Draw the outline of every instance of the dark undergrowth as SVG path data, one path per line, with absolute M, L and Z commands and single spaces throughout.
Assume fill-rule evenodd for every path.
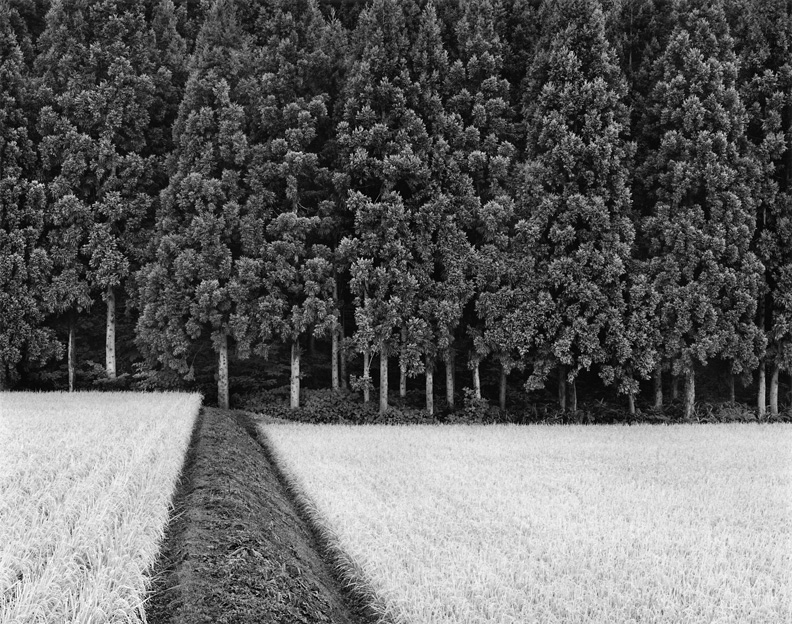
M 246 414 L 205 408 L 198 418 L 174 502 L 174 510 L 153 576 L 153 582 L 146 608 L 147 620 L 152 624 L 332 623 L 337 624 L 367 623 L 376 621 L 367 605 L 365 594 L 352 592 L 341 580 L 338 572 L 326 558 L 327 550 L 285 486 L 282 478 L 258 440 L 254 425 Z
M 759 420 L 756 408 L 742 403 L 722 403 L 700 402 L 696 404 L 693 417 L 685 420 L 681 401 L 672 401 L 659 410 L 645 405 L 637 407 L 635 414 L 630 414 L 625 408 L 604 400 L 580 403 L 577 410 L 560 410 L 556 402 L 550 401 L 527 403 L 523 406 L 509 405 L 505 411 L 483 399 L 476 399 L 468 392 L 453 410 L 441 399 L 436 400 L 437 411 L 431 416 L 419 406 L 424 396 L 412 391 L 405 400 L 395 399 L 383 415 L 379 411 L 376 395 L 365 405 L 358 394 L 350 392 L 335 392 L 329 389 L 304 389 L 301 394 L 301 406 L 293 410 L 289 404 L 289 387 L 283 387 L 235 395 L 235 405 L 245 410 L 278 419 L 312 423 L 365 424 L 454 424 L 503 423 L 530 424 L 645 424 L 756 422 L 792 422 L 792 408 L 787 408 L 774 415 L 768 413 Z

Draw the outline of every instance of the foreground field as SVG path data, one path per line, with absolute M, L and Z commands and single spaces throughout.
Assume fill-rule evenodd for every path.
M 200 405 L 200 396 L 187 394 L 77 393 L 23 394 L 0 394 L 0 623 L 67 622 L 82 623 L 143 621 L 143 604 L 148 584 L 146 572 L 155 560 L 169 512 L 169 504 Z
M 770 624 L 792 621 L 792 426 L 723 425 L 663 427 L 348 427 L 294 424 L 270 424 L 261 426 L 279 461 L 316 510 L 342 549 L 358 564 L 381 599 L 380 608 L 395 619 L 413 623 L 479 623 L 534 622 L 551 623 L 702 622 Z

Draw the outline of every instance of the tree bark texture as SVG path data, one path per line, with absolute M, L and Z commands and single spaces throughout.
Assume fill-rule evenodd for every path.
M 653 407 L 656 409 L 662 409 L 663 405 L 662 370 L 661 366 L 659 364 L 655 370 L 653 378 L 654 390 L 654 400 Z
M 69 329 L 67 351 L 68 386 L 70 392 L 75 391 L 76 373 L 76 366 L 75 362 L 76 358 L 76 347 L 75 343 L 76 323 L 75 314 L 72 312 L 69 319 Z
M 676 401 L 679 397 L 679 375 L 672 375 L 671 391 L 671 395 L 672 401 Z
M 106 372 L 109 379 L 117 379 L 116 358 L 116 301 L 113 287 L 108 287 L 106 294 L 107 315 L 106 324 Z
M 388 409 L 388 351 L 387 346 L 384 341 L 380 343 L 380 381 L 379 404 L 379 413 L 382 414 L 386 413 Z
M 779 366 L 774 363 L 772 367 L 772 371 L 770 379 L 769 398 L 769 409 L 771 415 L 777 415 L 779 410 L 778 402 L 779 384 Z
M 331 385 L 334 392 L 340 392 L 339 367 L 339 331 L 338 327 L 333 327 L 331 334 Z
M 576 381 L 573 380 L 569 385 L 570 400 L 569 401 L 570 405 L 570 409 L 572 413 L 577 413 L 577 400 L 576 385 Z
M 430 417 L 434 415 L 434 397 L 433 374 L 433 364 L 427 356 L 426 363 L 426 410 Z
M 729 372 L 728 384 L 729 386 L 729 401 L 732 405 L 736 402 L 735 397 L 736 396 L 735 391 L 735 376 L 733 372 Z
M 300 406 L 300 347 L 299 342 L 296 340 L 292 342 L 291 349 L 291 366 L 290 389 L 290 405 L 291 409 L 298 409 Z
M 474 360 L 473 375 L 473 381 L 474 399 L 480 400 L 482 395 L 481 394 L 480 369 L 480 364 L 478 359 Z
M 400 363 L 400 372 L 399 395 L 401 399 L 405 399 L 407 395 L 407 373 L 406 369 L 404 365 Z M 402 345 L 405 345 L 407 341 L 407 331 L 406 327 L 402 327 L 401 332 L 401 339 Z
M 343 347 L 344 335 L 343 321 L 338 329 L 339 343 L 339 365 L 340 387 L 345 390 L 348 388 L 347 381 L 347 358 L 346 349 Z
M 634 395 L 631 391 L 627 396 L 628 400 L 628 412 L 631 416 L 635 416 L 636 412 L 635 405 L 635 399 Z
M 685 396 L 684 407 L 684 417 L 687 421 L 693 418 L 695 405 L 695 373 L 692 364 L 686 374 Z
M 455 406 L 455 384 L 454 367 L 455 365 L 453 352 L 450 348 L 445 359 L 446 387 L 446 399 L 448 408 L 453 410 Z
M 222 409 L 229 409 L 229 382 L 228 359 L 228 353 L 227 334 L 224 329 L 221 335 L 218 350 L 218 407 Z
M 759 364 L 758 379 L 757 404 L 759 418 L 764 418 L 766 415 L 766 365 L 764 361 Z
M 363 353 L 363 379 L 364 383 L 363 390 L 363 398 L 364 404 L 368 404 L 370 401 L 370 353 L 367 348 Z

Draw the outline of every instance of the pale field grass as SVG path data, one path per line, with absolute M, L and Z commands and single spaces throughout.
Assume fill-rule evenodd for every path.
M 147 572 L 155 559 L 169 514 L 170 501 L 184 458 L 201 400 L 199 395 L 182 394 L 86 393 L 0 393 L 0 624 L 137 622 L 145 621 L 143 606 L 148 583 Z
M 754 425 L 562 427 L 529 426 L 360 427 L 293 424 L 261 425 L 286 476 L 306 498 L 333 541 L 348 554 L 381 599 L 380 608 L 394 620 L 412 623 L 736 623 L 779 624 L 792 622 L 792 428 L 787 425 Z

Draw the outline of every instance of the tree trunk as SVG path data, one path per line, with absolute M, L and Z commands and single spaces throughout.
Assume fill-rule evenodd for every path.
M 331 332 L 331 385 L 334 392 L 340 392 L 339 369 L 339 329 L 336 325 Z
M 298 409 L 300 406 L 300 346 L 298 340 L 293 340 L 291 347 L 291 367 L 290 390 L 290 405 L 291 409 Z
M 774 416 L 778 414 L 779 375 L 779 368 L 778 364 L 774 363 L 772 369 L 770 381 L 769 398 L 769 402 L 770 414 Z
M 218 352 L 218 407 L 222 409 L 229 409 L 229 383 L 228 360 L 228 356 L 227 333 L 224 329 L 221 334 Z
M 75 363 L 76 359 L 76 347 L 75 343 L 76 323 L 75 313 L 71 311 L 69 318 L 69 328 L 67 352 L 68 385 L 69 389 L 69 392 L 74 392 L 76 379 L 76 367 Z
M 113 379 L 117 379 L 116 360 L 116 301 L 113 287 L 108 287 L 106 295 L 107 312 L 106 331 L 106 370 L 108 378 Z
M 308 353 L 312 358 L 315 354 L 316 348 L 316 340 L 313 331 L 315 326 L 311 325 L 309 328 L 308 343 Z
M 399 395 L 402 400 L 406 399 L 407 393 L 407 371 L 405 366 L 400 361 L 400 372 Z M 401 332 L 401 339 L 402 346 L 403 348 L 407 341 L 407 331 L 406 327 L 402 327 Z
M 344 336 L 344 331 L 343 322 L 338 329 L 339 343 L 339 364 L 340 384 L 341 388 L 345 390 L 348 388 L 347 381 L 347 356 L 345 347 L 343 346 Z M 343 315 L 341 320 L 343 321 Z
M 663 405 L 662 371 L 661 365 L 658 364 L 655 370 L 653 379 L 654 385 L 654 403 L 653 407 L 656 409 L 662 409 Z
M 570 409 L 572 413 L 577 413 L 577 400 L 576 385 L 576 381 L 574 380 L 569 384 L 570 400 Z
M 450 347 L 445 359 L 446 385 L 446 399 L 448 408 L 453 410 L 455 406 L 455 397 L 454 356 L 453 350 Z
M 567 393 L 566 384 L 567 384 L 566 377 L 566 373 L 565 366 L 561 365 L 560 364 L 558 372 L 558 393 L 559 407 L 561 411 L 566 411 L 566 404 Z
M 685 396 L 684 405 L 684 420 L 691 420 L 694 414 L 695 394 L 695 372 L 692 363 L 686 374 Z
M 671 395 L 672 401 L 676 401 L 679 397 L 679 375 L 672 375 L 671 391 Z
M 506 401 L 507 381 L 508 373 L 506 367 L 502 366 L 500 378 L 499 393 L 499 403 L 500 409 L 505 411 L 506 407 Z
M 735 377 L 734 373 L 730 371 L 728 380 L 729 386 L 729 401 L 732 405 L 736 403 L 735 386 Z
M 430 417 L 434 415 L 434 399 L 433 395 L 434 391 L 433 382 L 433 364 L 427 355 L 426 362 L 426 410 Z
M 363 390 L 363 398 L 364 404 L 368 404 L 370 401 L 370 353 L 367 348 L 363 353 L 363 383 L 364 381 Z
M 635 399 L 634 395 L 631 391 L 627 396 L 628 400 L 628 411 L 629 415 L 634 417 L 636 413 L 635 404 Z
M 388 355 L 387 346 L 383 340 L 380 344 L 380 381 L 379 404 L 379 413 L 384 414 L 388 411 Z
M 761 361 L 759 366 L 758 381 L 757 404 L 759 418 L 762 419 L 766 416 L 766 375 L 765 362 Z
M 481 394 L 480 369 L 480 363 L 478 359 L 474 359 L 473 376 L 473 381 L 474 399 L 480 400 L 482 395 Z

